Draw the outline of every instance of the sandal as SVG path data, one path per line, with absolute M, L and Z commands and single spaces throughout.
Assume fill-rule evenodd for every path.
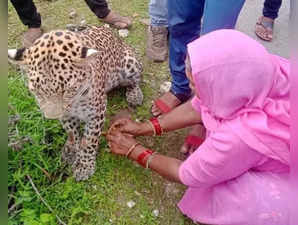
M 129 29 L 131 27 L 132 23 L 131 19 L 127 17 L 124 17 L 113 11 L 111 11 L 105 18 L 101 19 L 104 22 L 111 25 L 112 26 L 118 29 Z
M 180 93 L 175 93 L 171 90 L 163 94 L 163 96 L 153 101 L 153 103 L 151 109 L 151 114 L 155 117 L 157 117 L 163 114 L 165 114 L 169 112 L 178 106 L 184 103 L 189 100 L 192 96 L 194 94 L 188 95 L 187 95 Z M 161 98 L 167 94 L 170 94 L 175 97 L 177 101 L 175 102 L 178 103 L 173 106 L 172 107 L 170 106 L 163 100 Z M 155 106 L 159 109 L 160 113 L 159 114 L 155 114 L 152 112 L 153 106 Z
M 257 36 L 263 40 L 268 41 L 272 41 L 273 37 L 273 32 L 274 20 L 271 19 L 263 16 L 259 18 L 257 23 L 256 24 L 255 32 Z
M 181 148 L 181 153 L 183 153 L 185 157 L 187 157 L 191 154 L 204 142 L 205 138 L 205 133 L 206 133 L 204 125 L 201 123 L 199 124 L 194 126 L 185 139 L 183 146 Z
M 179 105 L 183 103 L 180 99 L 181 98 L 179 98 L 170 91 L 168 92 L 172 94 L 172 95 L 176 97 L 179 102 L 179 103 L 174 106 L 172 106 L 172 107 L 168 105 L 165 101 L 161 99 L 162 97 L 155 100 L 153 102 L 151 109 L 151 114 L 155 117 L 157 117 L 163 114 L 165 114 L 169 112 Z M 152 111 L 153 106 L 155 106 L 159 109 L 160 113 L 158 114 L 154 114 Z M 164 95 L 167 94 L 166 92 Z
M 192 146 L 192 148 L 198 148 L 204 141 L 205 140 L 197 136 L 190 135 L 186 137 L 184 144 L 186 144 L 190 146 Z M 192 151 L 188 151 L 184 153 L 183 153 L 186 158 L 190 156 L 193 152 L 193 149 Z
M 160 99 L 156 99 L 155 101 L 154 99 L 154 103 L 157 108 L 161 111 L 161 114 L 164 114 L 169 112 L 174 108 L 172 108 L 165 103 L 165 102 Z

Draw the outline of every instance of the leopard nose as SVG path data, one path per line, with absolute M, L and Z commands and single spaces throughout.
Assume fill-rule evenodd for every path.
M 47 102 L 41 106 L 41 109 L 44 114 L 45 118 L 50 119 L 60 119 L 63 115 L 64 110 L 63 109 L 62 104 L 59 104 L 59 102 L 53 103 L 55 102 Z
M 63 114 L 55 112 L 51 111 L 45 111 L 44 114 L 45 118 L 50 119 L 59 119 L 63 116 L 61 115 Z

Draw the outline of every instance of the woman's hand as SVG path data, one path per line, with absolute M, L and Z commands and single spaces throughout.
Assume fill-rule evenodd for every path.
M 124 124 L 128 121 L 126 118 L 126 122 L 123 120 L 117 122 L 119 123 L 115 123 L 115 127 L 111 127 L 106 137 L 109 143 L 112 153 L 120 155 L 126 155 L 131 147 L 136 146 L 131 152 L 129 156 L 130 159 L 137 161 L 141 153 L 147 149 L 141 145 L 137 145 L 137 141 L 133 137 L 133 135 L 125 133 L 121 133 L 118 126 Z M 179 176 L 179 168 L 182 162 L 179 160 L 157 154 L 151 161 L 149 167 L 158 173 L 162 176 L 169 180 L 181 183 Z
M 153 131 L 152 129 L 148 123 L 141 123 L 130 120 L 132 119 L 127 118 L 123 118 L 115 121 L 112 125 L 109 130 L 109 134 L 113 129 L 118 131 L 120 131 L 118 132 L 129 134 L 135 136 L 146 135 L 150 135 L 151 132 L 153 135 Z
M 133 137 L 132 135 L 122 133 L 117 130 L 113 130 L 107 134 L 107 139 L 109 143 L 112 153 L 120 155 L 126 155 L 128 151 L 133 145 L 137 144 L 137 142 Z

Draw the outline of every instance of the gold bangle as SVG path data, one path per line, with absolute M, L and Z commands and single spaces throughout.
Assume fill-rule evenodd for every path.
M 152 121 L 147 120 L 147 121 L 150 125 L 153 131 L 153 136 L 156 136 L 156 132 L 155 128 L 151 122 Z
M 162 126 L 160 124 L 159 118 L 157 118 L 158 122 L 160 126 L 161 132 L 160 136 L 163 135 L 164 131 Z
M 126 154 L 126 158 L 128 158 L 131 153 L 139 143 L 137 143 L 131 146 Z
M 154 153 L 150 155 L 146 162 L 146 169 L 149 169 L 149 165 L 154 155 L 158 153 L 156 152 L 154 152 Z

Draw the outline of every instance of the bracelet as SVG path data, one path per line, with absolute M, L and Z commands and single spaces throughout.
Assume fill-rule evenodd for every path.
M 156 131 L 154 126 L 150 120 L 147 120 L 147 121 L 150 125 L 153 131 L 153 136 L 156 136 Z
M 129 156 L 139 143 L 137 143 L 131 146 L 126 154 L 126 158 L 130 157 Z
M 156 156 L 157 152 L 152 152 L 154 153 L 150 155 L 146 161 L 146 169 L 149 169 L 149 165 L 155 154 Z
M 162 127 L 161 127 L 159 122 L 157 118 L 151 118 L 150 121 L 154 128 L 155 132 L 155 134 L 160 136 L 161 134 L 162 136 L 163 131 Z
M 153 151 L 149 150 L 146 150 L 144 151 L 138 156 L 137 161 L 140 165 L 144 167 L 146 166 L 144 162 L 143 161 L 148 155 L 152 155 Z

